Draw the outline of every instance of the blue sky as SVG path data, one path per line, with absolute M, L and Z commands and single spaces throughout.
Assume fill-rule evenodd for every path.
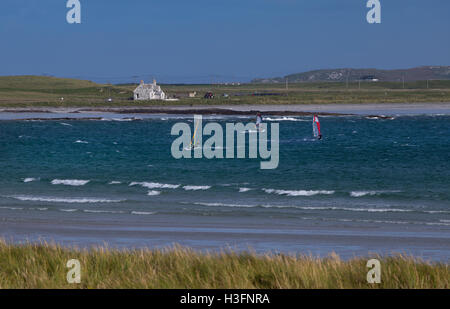
M 450 0 L 380 0 L 382 7 L 382 24 L 368 24 L 366 20 L 366 0 L 166 0 L 80 0 L 82 7 L 82 25 L 71 25 L 66 22 L 66 0 L 0 0 L 0 75 L 47 74 L 63 77 L 77 77 L 103 82 L 122 82 L 154 77 L 163 82 L 245 81 L 255 77 L 273 77 L 315 69 L 346 67 L 404 68 L 425 65 L 450 65 Z

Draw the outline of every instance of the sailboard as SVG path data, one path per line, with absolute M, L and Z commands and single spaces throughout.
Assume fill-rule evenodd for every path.
M 266 131 L 262 128 L 261 123 L 262 125 L 262 116 L 259 114 L 258 113 L 256 120 L 256 129 L 257 129 L 256 131 L 252 130 L 248 130 L 249 133 L 264 132 Z
M 313 117 L 313 124 L 312 122 L 313 129 L 313 133 L 314 137 L 318 138 L 320 139 L 322 135 L 321 136 L 320 123 L 318 118 L 315 114 Z
M 189 146 L 184 149 L 188 150 L 192 150 L 200 148 L 197 141 L 196 140 L 196 136 L 198 128 L 200 121 L 198 121 L 195 127 L 193 135 Z

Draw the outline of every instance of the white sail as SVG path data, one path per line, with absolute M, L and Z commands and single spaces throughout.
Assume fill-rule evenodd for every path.
M 319 137 L 321 135 L 320 130 L 320 123 L 318 117 L 314 115 L 313 118 L 313 124 L 312 122 L 313 129 L 313 133 L 314 137 Z

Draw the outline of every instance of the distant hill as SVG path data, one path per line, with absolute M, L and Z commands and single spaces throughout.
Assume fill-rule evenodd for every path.
M 252 83 L 282 83 L 286 81 L 287 78 L 290 83 L 301 82 L 313 82 L 336 81 L 336 82 L 366 80 L 393 81 L 402 81 L 404 77 L 404 81 L 433 80 L 450 80 L 450 66 L 423 66 L 409 69 L 386 70 L 372 69 L 353 69 L 349 68 L 337 69 L 326 69 L 310 71 L 302 73 L 292 74 L 283 77 L 267 78 L 260 78 L 252 80 Z
M 0 88 L 5 89 L 23 89 L 30 90 L 53 89 L 74 89 L 96 87 L 102 86 L 90 81 L 74 79 L 66 78 L 60 78 L 44 76 L 30 76 L 0 76 Z

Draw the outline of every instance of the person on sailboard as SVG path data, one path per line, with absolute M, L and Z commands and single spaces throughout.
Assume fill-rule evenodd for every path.
M 322 138 L 322 136 L 320 128 L 320 123 L 318 118 L 315 114 L 313 117 L 313 124 L 312 122 L 313 128 L 313 135 L 319 140 L 323 139 Z
M 257 113 L 256 122 L 256 127 L 259 131 L 260 125 L 262 122 L 262 117 L 260 112 Z

